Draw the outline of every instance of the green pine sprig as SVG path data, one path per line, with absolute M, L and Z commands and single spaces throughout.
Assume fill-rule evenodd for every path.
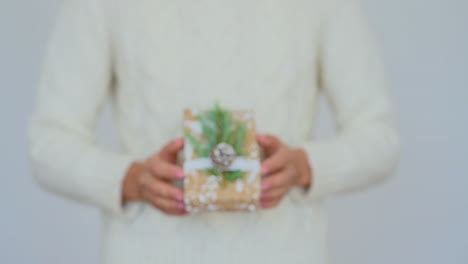
M 224 142 L 232 145 L 237 155 L 241 157 L 244 153 L 244 148 L 247 131 L 245 123 L 239 122 L 234 122 L 231 114 L 228 110 L 221 108 L 217 102 L 213 108 L 200 114 L 197 116 L 202 128 L 202 139 L 198 140 L 188 131 L 185 132 L 185 136 L 194 148 L 194 150 L 199 157 L 209 157 L 211 154 L 211 150 L 219 143 Z M 245 173 L 239 170 L 231 171 L 220 171 L 215 168 L 211 168 L 206 172 L 212 175 L 223 177 L 224 181 L 231 182 L 243 178 Z
M 207 148 L 199 141 L 188 131 L 185 131 L 184 133 L 186 138 L 191 144 L 194 148 L 194 150 L 197 154 L 198 156 L 203 157 L 209 156 L 209 149 Z

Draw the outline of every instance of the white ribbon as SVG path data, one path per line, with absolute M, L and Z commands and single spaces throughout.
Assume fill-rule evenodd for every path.
M 231 165 L 225 170 L 232 171 L 237 170 L 254 172 L 258 172 L 260 169 L 260 164 L 259 160 L 249 159 L 242 157 L 236 157 Z M 215 167 L 212 162 L 211 158 L 199 158 L 192 160 L 186 161 L 183 166 L 185 171 L 192 171 L 208 169 Z

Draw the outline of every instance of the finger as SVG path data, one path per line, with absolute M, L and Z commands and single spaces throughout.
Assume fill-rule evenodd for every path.
M 152 172 L 154 176 L 167 180 L 171 180 L 182 179 L 184 178 L 184 172 L 182 168 L 174 164 L 168 162 L 162 159 L 156 159 L 150 166 L 151 172 Z
M 183 201 L 183 191 L 169 183 L 150 176 L 145 175 L 141 177 L 140 182 L 142 186 L 142 189 L 151 193 L 154 195 L 159 196 L 163 198 L 181 202 Z
M 259 134 L 255 137 L 257 137 L 257 141 L 259 144 L 263 149 L 267 155 L 271 155 L 273 153 L 277 151 L 282 144 L 281 142 L 276 136 L 264 134 Z
M 178 139 L 173 140 L 163 147 L 160 153 L 161 157 L 164 159 L 172 161 L 176 160 L 177 154 L 183 147 L 184 145 L 184 140 L 182 137 L 176 138 Z
M 270 190 L 287 186 L 289 179 L 290 176 L 288 175 L 289 171 L 287 170 L 283 170 L 276 173 L 272 174 L 267 177 L 262 179 L 261 188 L 263 192 Z
M 153 205 L 153 206 L 167 214 L 176 215 L 183 215 L 187 213 L 185 209 L 185 207 L 183 203 L 172 200 L 166 199 L 162 197 L 155 195 L 148 191 L 144 191 L 143 193 L 143 197 Z
M 287 152 L 281 149 L 280 149 L 261 163 L 261 173 L 264 175 L 270 174 L 278 171 L 282 169 L 286 166 L 287 160 Z
M 261 199 L 261 201 L 270 201 L 280 199 L 287 193 L 288 188 L 282 187 L 280 188 L 278 188 L 266 191 L 267 192 L 262 192 Z
M 276 200 L 269 201 L 263 202 L 261 202 L 261 207 L 264 209 L 268 209 L 273 208 L 278 206 L 281 201 L 282 200 L 278 199 Z

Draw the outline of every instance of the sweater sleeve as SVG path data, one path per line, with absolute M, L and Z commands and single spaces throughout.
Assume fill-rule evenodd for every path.
M 389 176 L 395 167 L 398 159 L 399 145 L 399 138 L 396 130 L 394 109 L 390 100 L 383 71 L 382 63 L 375 43 L 368 27 L 360 2 L 356 0 L 340 1 L 328 18 L 322 32 L 320 62 L 320 70 L 321 88 L 327 99 L 337 125 L 337 136 L 322 140 L 306 140 L 302 145 L 308 156 L 309 162 L 312 168 L 313 180 L 312 188 L 306 191 L 296 188 L 293 192 L 299 199 L 312 200 L 333 194 L 341 193 L 364 188 Z
M 71 199 L 96 206 L 110 213 L 130 217 L 132 210 L 126 210 L 121 205 L 121 183 L 133 159 L 128 155 L 110 152 L 96 145 L 95 140 L 96 122 L 109 93 L 111 74 L 111 60 L 109 44 L 109 33 L 107 29 L 104 16 L 97 0 L 69 0 L 63 2 L 48 47 L 39 87 L 37 102 L 30 122 L 29 133 L 30 146 L 29 153 L 34 176 L 45 189 Z

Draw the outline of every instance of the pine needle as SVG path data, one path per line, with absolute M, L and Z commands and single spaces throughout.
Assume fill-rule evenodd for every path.
M 209 156 L 208 150 L 204 147 L 203 146 L 189 131 L 185 131 L 184 133 L 186 138 L 188 139 L 190 143 L 193 147 L 196 153 L 199 157 L 205 157 Z

